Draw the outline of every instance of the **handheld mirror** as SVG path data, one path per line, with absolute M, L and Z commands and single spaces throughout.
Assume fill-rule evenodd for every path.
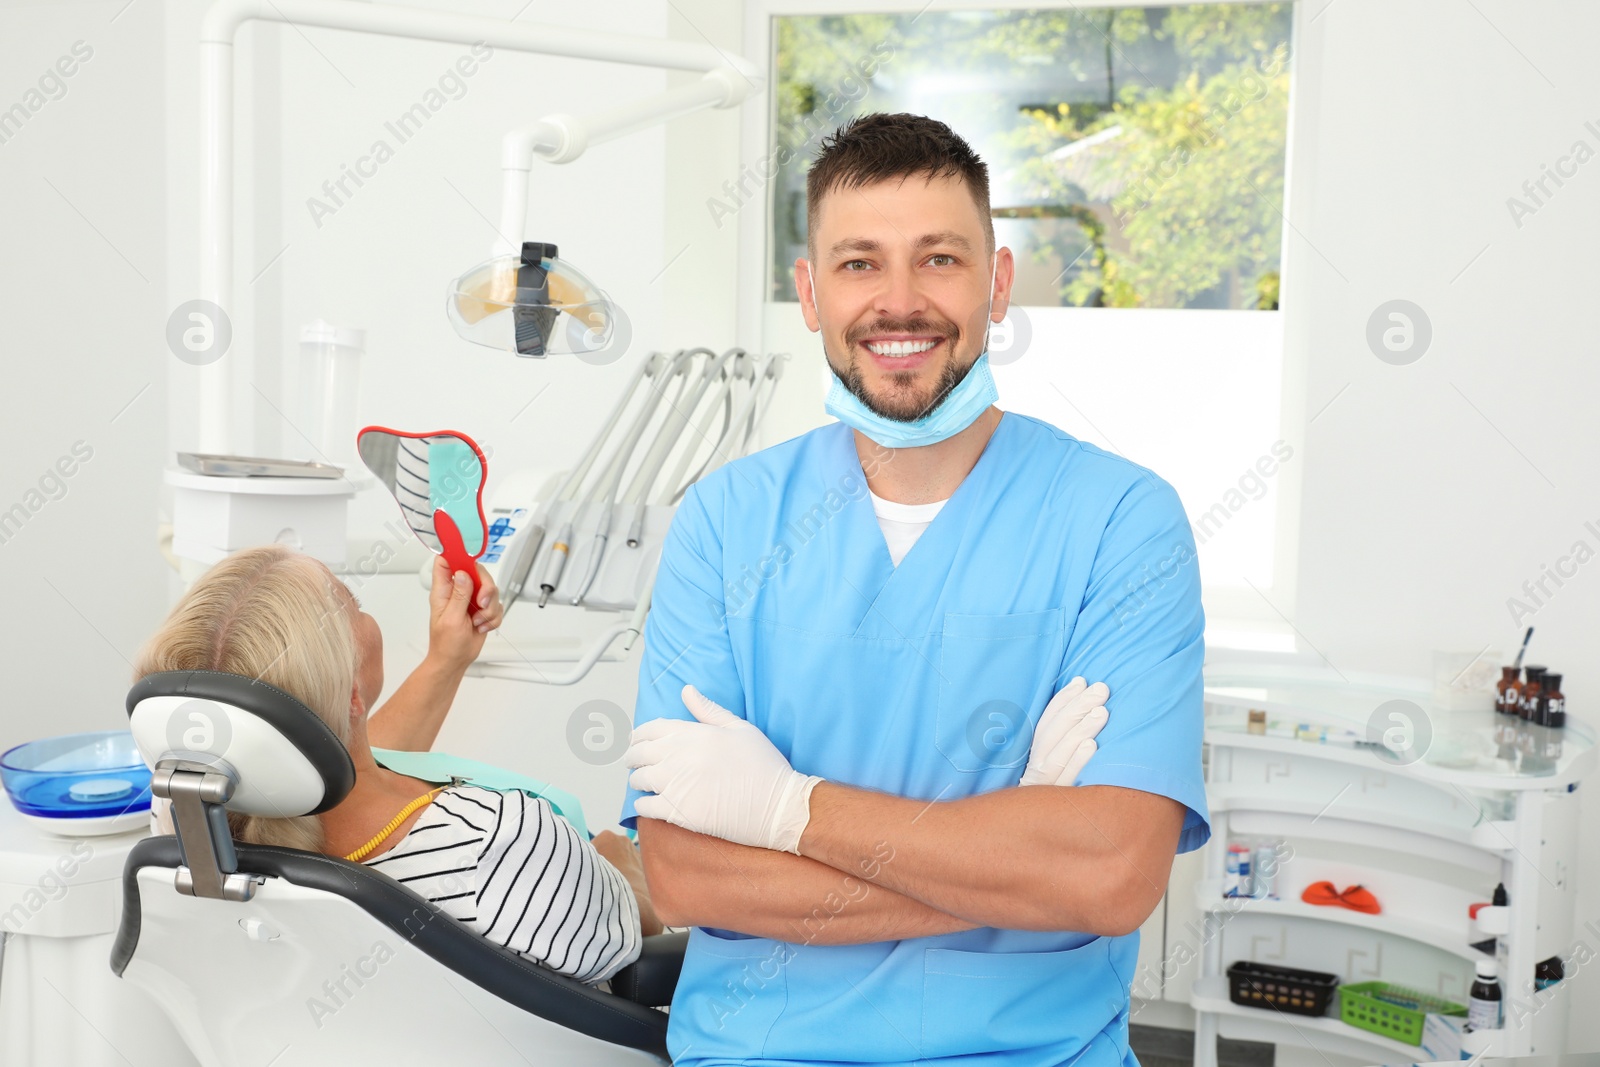
M 486 459 L 476 443 L 464 434 L 453 431 L 409 433 L 371 425 L 357 434 L 357 451 L 365 466 L 386 486 L 399 505 L 408 527 L 433 552 L 444 556 L 453 571 L 464 571 L 472 580 L 471 610 L 475 610 L 481 585 L 475 562 L 488 546 L 481 496 L 486 477 Z

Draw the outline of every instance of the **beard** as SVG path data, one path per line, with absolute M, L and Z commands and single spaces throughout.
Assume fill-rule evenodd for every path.
M 915 389 L 918 371 L 889 372 L 886 379 L 893 390 L 886 396 L 873 396 L 867 388 L 855 348 L 860 338 L 880 333 L 898 333 L 934 335 L 944 338 L 948 350 L 953 353 L 961 332 L 952 324 L 915 319 L 900 323 L 880 319 L 869 327 L 847 332 L 845 340 L 851 354 L 849 364 L 839 376 L 845 387 L 876 415 L 896 422 L 911 423 L 928 414 L 962 382 L 975 364 L 976 359 L 961 366 L 953 355 L 948 357 L 935 384 L 925 389 Z

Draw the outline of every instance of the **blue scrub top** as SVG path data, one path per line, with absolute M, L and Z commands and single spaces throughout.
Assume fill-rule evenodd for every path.
M 1006 412 L 972 471 L 896 568 L 875 519 L 852 432 L 837 422 L 728 465 L 689 489 L 667 535 L 646 630 L 635 722 L 690 717 L 679 696 L 686 682 L 761 728 L 797 770 L 841 783 L 929 801 L 975 795 L 1019 784 L 1034 726 L 1051 696 L 1074 675 L 1108 683 L 1110 715 L 1078 784 L 1119 786 L 1172 797 L 1187 807 L 1178 852 L 1199 848 L 1210 834 L 1201 768 L 1203 619 L 1193 534 L 1175 491 L 1151 472 L 1037 420 Z M 673 1003 L 668 1044 L 676 1064 L 923 1063 L 963 1057 L 963 1065 L 1137 1065 L 1127 1045 L 1127 1019 L 1138 937 L 987 929 L 846 947 L 810 944 L 818 927 L 808 923 L 789 942 L 696 928 Z M 629 790 L 621 821 L 633 827 L 637 792 Z

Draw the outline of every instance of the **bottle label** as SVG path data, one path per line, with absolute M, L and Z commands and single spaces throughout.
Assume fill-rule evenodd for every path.
M 1552 713 L 1559 712 L 1564 712 L 1565 702 L 1563 697 L 1556 697 L 1548 700 L 1547 705 L 1548 710 Z
M 1500 1025 L 1500 1002 L 1480 999 L 1472 996 L 1469 1001 L 1469 1010 L 1467 1028 L 1473 1031 L 1498 1029 Z

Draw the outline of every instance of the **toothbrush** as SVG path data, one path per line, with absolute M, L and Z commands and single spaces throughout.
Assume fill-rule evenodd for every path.
M 1534 630 L 1532 626 L 1527 628 L 1521 647 L 1514 662 L 1514 667 L 1520 671 L 1526 650 Z

